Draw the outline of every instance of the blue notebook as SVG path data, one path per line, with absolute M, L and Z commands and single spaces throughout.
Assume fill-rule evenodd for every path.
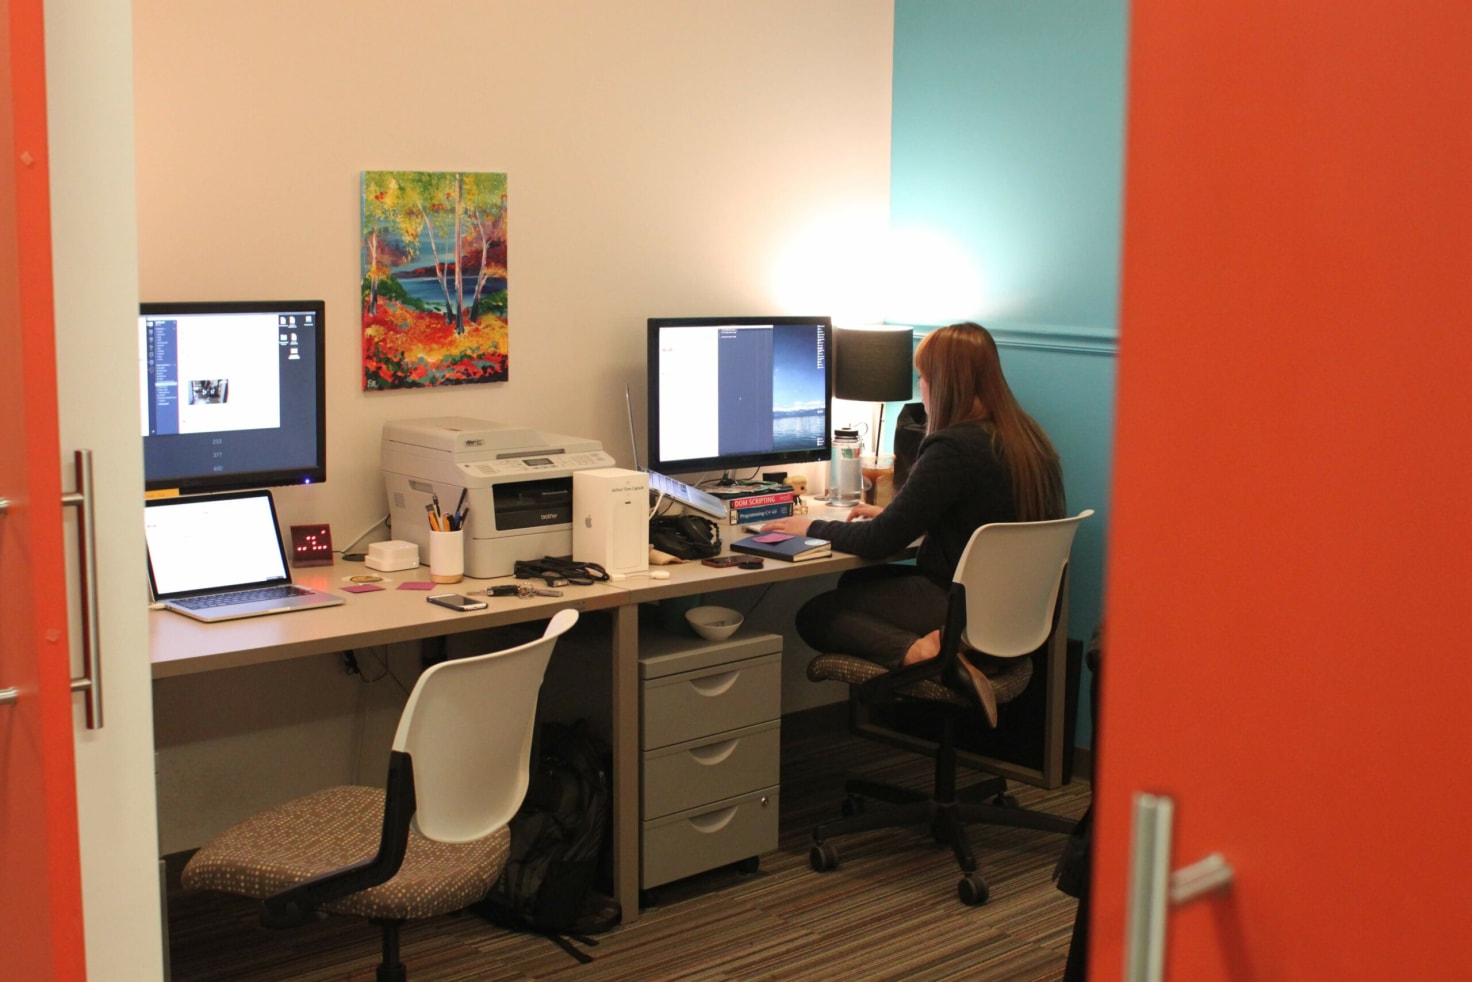
M 826 557 L 832 554 L 831 544 L 828 540 L 773 531 L 751 536 L 732 543 L 730 547 L 733 551 L 791 562 L 797 562 Z

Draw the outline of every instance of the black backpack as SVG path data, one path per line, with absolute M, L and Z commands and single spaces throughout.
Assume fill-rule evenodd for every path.
M 550 721 L 543 723 L 525 801 L 510 822 L 510 854 L 503 872 L 478 908 L 485 917 L 505 927 L 545 934 L 584 963 L 591 959 L 565 941 L 564 935 L 590 945 L 597 943 L 585 935 L 613 928 L 622 916 L 616 901 L 594 889 L 610 840 L 611 816 L 610 747 L 588 731 L 585 721 L 570 725 Z

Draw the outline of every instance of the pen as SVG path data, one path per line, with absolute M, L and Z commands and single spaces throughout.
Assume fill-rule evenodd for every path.
M 431 530 L 439 531 L 439 529 L 433 504 L 426 504 L 425 508 Z
M 438 520 L 441 514 L 437 493 L 432 491 L 432 513 L 435 519 Z

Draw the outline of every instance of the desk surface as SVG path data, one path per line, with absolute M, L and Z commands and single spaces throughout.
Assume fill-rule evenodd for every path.
M 334 565 L 293 570 L 297 583 L 345 596 L 344 605 L 207 624 L 164 609 L 151 611 L 149 628 L 153 678 L 167 678 L 390 643 L 415 640 L 547 618 L 564 607 L 590 611 L 838 572 L 870 563 L 849 554 L 836 553 L 829 557 L 798 563 L 767 560 L 762 569 L 712 568 L 695 561 L 657 568 L 670 573 L 668 580 L 639 575 L 595 585 L 562 587 L 563 598 L 486 597 L 486 610 L 459 613 L 425 602 L 429 593 L 477 594 L 492 584 L 518 582 L 509 576 L 492 579 L 467 578 L 458 584 L 437 585 L 432 591 L 397 589 L 401 583 L 425 580 L 428 571 L 422 568 L 383 574 L 385 589 L 366 593 L 343 593 L 351 575 L 376 572 L 359 563 L 338 561 Z

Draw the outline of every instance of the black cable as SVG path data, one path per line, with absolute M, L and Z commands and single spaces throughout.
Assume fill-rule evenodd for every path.
M 541 578 L 551 587 L 568 584 L 588 585 L 609 580 L 610 576 L 600 564 L 588 562 L 582 562 L 554 557 L 544 557 L 539 560 L 517 560 L 514 565 L 514 574 L 518 579 Z

